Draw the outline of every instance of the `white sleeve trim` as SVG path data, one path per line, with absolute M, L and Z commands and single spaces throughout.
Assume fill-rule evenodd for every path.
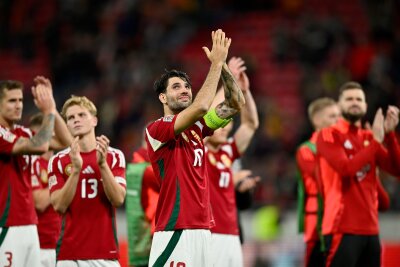
M 153 150 L 153 151 L 157 151 L 159 149 L 164 145 L 166 144 L 164 143 L 163 143 L 153 138 L 152 138 L 147 129 L 146 127 L 146 134 L 148 138 L 150 144 Z

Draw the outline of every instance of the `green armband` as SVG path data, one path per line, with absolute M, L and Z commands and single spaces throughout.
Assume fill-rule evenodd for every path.
M 207 126 L 212 129 L 215 130 L 219 128 L 223 128 L 224 127 L 232 121 L 232 118 L 228 119 L 222 119 L 217 116 L 216 112 L 214 107 L 213 109 L 209 110 L 205 116 L 203 117 Z

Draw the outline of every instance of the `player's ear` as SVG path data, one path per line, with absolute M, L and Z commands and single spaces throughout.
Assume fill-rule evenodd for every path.
M 96 127 L 98 123 L 98 118 L 94 116 L 93 119 L 94 127 Z
M 164 104 L 166 104 L 167 100 L 166 99 L 166 94 L 164 93 L 160 93 L 159 96 L 159 100 Z

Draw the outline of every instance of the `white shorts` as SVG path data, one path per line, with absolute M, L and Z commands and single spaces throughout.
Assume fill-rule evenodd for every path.
M 54 249 L 40 249 L 40 262 L 42 267 L 55 267 L 56 265 L 56 250 Z
M 120 267 L 119 261 L 115 260 L 60 260 L 62 261 L 57 261 L 57 267 Z
M 210 266 L 211 261 L 210 256 L 211 234 L 209 230 L 201 229 L 188 229 L 184 230 L 155 232 L 152 243 L 149 262 L 149 266 L 158 266 L 156 267 L 164 266 L 171 267 L 169 266 L 180 267 L 205 266 Z
M 239 236 L 235 235 L 220 234 L 212 233 L 211 242 L 211 252 L 212 266 L 219 267 L 243 267 L 243 259 L 242 250 L 240 242 Z
M 15 226 L 0 228 L 0 266 L 24 267 L 28 266 L 33 267 L 40 267 L 40 255 L 39 257 L 40 248 L 38 234 L 36 225 L 26 225 L 24 226 Z M 4 240 L 1 244 L 1 240 L 4 236 Z

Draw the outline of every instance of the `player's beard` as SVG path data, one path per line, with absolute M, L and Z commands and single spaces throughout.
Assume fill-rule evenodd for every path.
M 190 101 L 185 102 L 173 101 L 169 100 L 168 102 L 168 106 L 170 110 L 172 110 L 175 114 L 180 112 L 185 109 L 192 104 L 191 98 Z
M 366 112 L 355 113 L 351 113 L 342 111 L 342 114 L 343 118 L 350 122 L 352 124 L 353 124 L 360 120 L 364 117 L 365 113 Z

